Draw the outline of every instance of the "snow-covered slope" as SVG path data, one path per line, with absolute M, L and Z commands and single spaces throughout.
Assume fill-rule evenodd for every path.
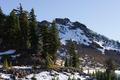
M 65 44 L 67 40 L 70 40 L 75 41 L 79 44 L 83 44 L 87 46 L 93 45 L 92 43 L 96 44 L 100 46 L 98 49 L 96 46 L 96 49 L 100 50 L 103 54 L 105 50 L 115 50 L 120 52 L 120 43 L 117 41 L 111 40 L 106 37 L 102 35 L 98 34 L 95 32 L 89 29 L 84 25 L 78 22 L 72 22 L 68 19 L 67 18 L 63 19 L 57 18 L 54 20 L 56 21 L 59 32 L 60 37 L 62 45 L 63 44 Z
M 84 36 L 84 32 L 80 29 L 79 28 L 77 29 L 71 29 L 70 26 L 66 26 L 61 24 L 57 24 L 58 28 L 61 41 L 61 43 L 65 44 L 67 40 L 70 40 L 75 41 L 79 44 L 82 44 L 89 45 L 90 42 L 91 44 L 91 42 L 88 38 L 88 36 L 87 38 L 85 34 Z

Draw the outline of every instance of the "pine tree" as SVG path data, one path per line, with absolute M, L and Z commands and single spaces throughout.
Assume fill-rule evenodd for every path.
M 69 65 L 69 66 L 73 67 L 77 67 L 75 68 L 79 67 L 79 57 L 76 52 L 75 49 L 76 51 L 75 46 L 75 45 L 72 41 L 71 39 L 67 44 L 68 44 L 68 52 L 70 56 Z
M 76 52 L 75 54 L 74 52 L 72 60 L 73 61 L 72 64 L 73 62 L 72 66 L 76 68 L 79 68 L 79 57 Z
M 6 17 L 4 13 L 3 14 L 1 7 L 0 10 L 0 46 L 1 44 L 0 48 L 5 48 L 4 42 L 5 43 L 4 41 L 5 37 L 5 32 L 6 34 L 5 29 L 5 24 L 6 20 L 5 22 Z
M 42 52 L 45 59 L 48 53 L 51 57 L 51 58 L 55 64 L 56 56 L 56 54 L 58 49 L 60 45 L 59 36 L 58 35 L 58 31 L 54 22 L 51 27 L 48 28 L 48 26 L 41 26 L 41 33 L 43 45 L 43 52 Z
M 49 52 L 52 56 L 55 63 L 56 58 L 56 54 L 59 47 L 60 47 L 60 43 L 58 30 L 56 25 L 55 22 L 53 22 L 51 28 L 50 26 L 49 37 L 49 44 L 50 44 L 49 48 Z
M 29 42 L 28 44 L 29 35 L 28 37 L 29 24 L 27 11 L 23 11 L 23 9 L 21 5 L 20 6 L 19 11 L 19 15 L 18 13 L 19 17 L 20 28 L 21 32 L 20 30 L 21 34 L 21 46 L 22 50 L 26 50 L 28 47 Z
M 115 70 L 115 66 L 111 58 L 109 58 L 108 60 L 106 60 L 106 64 L 105 65 L 106 66 L 106 75 L 107 75 L 107 78 L 108 80 L 111 80 L 112 77 L 114 77 L 114 75 L 113 74 L 115 74 L 114 71 Z M 112 74 L 112 75 L 111 75 Z M 114 79 L 113 80 L 114 80 Z
M 4 32 L 4 27 L 5 17 L 4 12 L 3 14 L 1 7 L 0 10 L 0 38 L 3 38 L 4 34 L 3 36 Z
M 29 38 L 30 44 L 30 48 L 31 48 L 33 53 L 36 53 L 38 49 L 38 36 L 36 32 L 37 22 L 35 16 L 34 9 L 32 9 L 30 13 L 30 21 L 29 19 L 30 22 L 29 27 L 30 25 Z
M 106 72 L 109 73 L 114 72 L 115 68 L 115 66 L 111 58 L 107 59 L 109 60 L 106 60 L 105 66 L 106 68 Z
M 65 64 L 64 66 L 66 67 L 69 67 L 68 59 L 66 57 Z
M 19 39 L 20 35 L 20 31 L 19 20 L 17 16 L 14 11 L 14 9 L 10 14 L 9 18 L 8 16 L 7 22 L 8 28 L 7 27 L 8 31 L 8 32 L 7 36 L 8 38 L 7 41 L 8 39 L 9 49 L 12 48 L 18 50 L 21 44 L 19 44 L 20 40 Z M 8 46 L 8 45 L 7 44 L 7 46 Z
M 115 74 L 116 73 L 110 73 L 109 75 L 105 72 L 96 71 L 98 72 L 94 73 L 96 74 L 92 76 L 94 77 L 98 80 L 117 80 Z
M 48 38 L 49 34 L 48 26 L 40 26 L 41 30 L 40 28 L 41 32 L 40 30 L 41 33 L 42 43 L 43 44 L 42 49 L 43 49 L 42 54 L 43 58 L 45 59 L 47 55 L 49 52 L 49 38 L 48 40 L 49 36 Z

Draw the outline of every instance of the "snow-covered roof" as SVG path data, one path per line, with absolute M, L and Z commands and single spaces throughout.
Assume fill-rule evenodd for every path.
M 0 52 L 0 56 L 5 55 L 10 55 L 15 54 L 16 50 L 9 50 L 7 51 L 6 51 L 2 52 L 4 51 Z

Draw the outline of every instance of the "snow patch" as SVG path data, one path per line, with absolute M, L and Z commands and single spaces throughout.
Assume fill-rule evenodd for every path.
M 58 28 L 61 41 L 62 44 L 66 44 L 66 40 L 70 40 L 75 41 L 79 44 L 84 44 L 88 46 L 89 44 L 90 43 L 92 42 L 88 39 L 89 38 L 85 36 L 83 31 L 82 30 L 78 28 L 79 29 L 70 29 L 70 26 L 60 25 L 62 24 L 57 24 Z
M 32 67 L 30 66 L 14 66 L 11 68 L 16 69 L 32 69 Z

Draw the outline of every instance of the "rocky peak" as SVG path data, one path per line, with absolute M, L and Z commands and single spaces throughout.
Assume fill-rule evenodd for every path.
M 67 25 L 68 22 L 72 22 L 67 18 L 63 18 L 65 19 L 60 18 L 56 18 L 55 21 L 56 23 L 64 25 Z

